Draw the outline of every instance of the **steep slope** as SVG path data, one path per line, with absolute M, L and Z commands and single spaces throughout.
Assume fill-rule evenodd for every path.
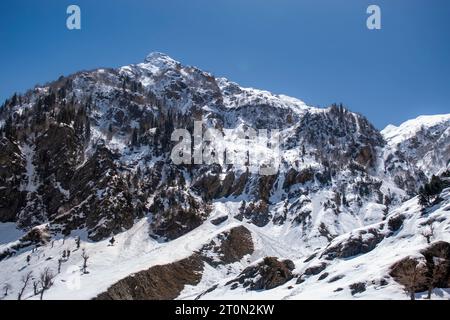
M 196 291 L 201 299 L 331 299 L 410 299 L 403 285 L 397 282 L 391 274 L 397 263 L 402 261 L 406 258 L 425 259 L 422 255 L 433 254 L 433 248 L 440 244 L 445 244 L 446 252 L 441 258 L 449 259 L 450 249 L 450 189 L 446 188 L 441 194 L 442 202 L 424 211 L 417 203 L 417 198 L 413 198 L 391 212 L 387 217 L 385 221 L 354 230 L 336 238 L 328 245 L 307 258 L 293 259 L 295 266 L 293 279 L 272 290 L 253 290 L 249 287 L 233 281 L 234 275 L 222 279 L 216 270 L 207 270 L 211 273 L 203 275 L 205 279 L 215 278 L 217 282 L 213 290 L 206 292 Z M 443 288 L 435 288 L 432 295 L 432 299 L 448 299 L 450 295 L 449 285 L 450 277 L 446 272 Z M 417 288 L 416 298 L 423 298 L 427 297 L 426 289 Z M 433 229 L 433 235 L 430 240 L 432 244 L 427 243 L 426 235 L 431 225 Z M 202 285 L 207 286 L 207 281 L 202 280 L 198 288 Z M 255 281 L 259 280 L 249 277 L 248 281 Z

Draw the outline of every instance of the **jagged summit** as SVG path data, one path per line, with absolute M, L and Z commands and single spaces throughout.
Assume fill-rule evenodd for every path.
M 395 126 L 391 124 L 385 127 L 381 132 L 385 139 L 392 144 L 397 144 L 401 142 L 414 136 L 420 130 L 442 125 L 446 126 L 447 128 L 450 127 L 450 114 L 442 114 L 438 115 L 422 115 L 414 119 L 407 120 L 398 126 Z
M 148 54 L 144 60 L 144 63 L 151 64 L 158 67 L 171 67 L 179 65 L 182 65 L 177 61 L 172 58 L 168 55 L 160 52 L 152 52 Z

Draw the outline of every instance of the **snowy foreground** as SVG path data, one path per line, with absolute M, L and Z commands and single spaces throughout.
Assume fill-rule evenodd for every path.
M 400 212 L 407 216 L 403 227 L 393 236 L 385 239 L 371 252 L 343 260 L 335 260 L 327 269 L 330 276 L 346 275 L 341 279 L 331 283 L 318 280 L 319 275 L 310 277 L 300 285 L 295 284 L 295 278 L 283 285 L 274 289 L 265 291 L 249 291 L 242 288 L 231 290 L 224 285 L 245 267 L 266 256 L 275 256 L 294 260 L 296 267 L 295 272 L 299 273 L 317 261 L 303 262 L 307 256 L 305 249 L 294 245 L 295 234 L 284 227 L 270 224 L 263 228 L 256 227 L 250 224 L 244 224 L 251 231 L 255 246 L 254 254 L 245 257 L 239 262 L 224 267 L 214 268 L 206 266 L 200 283 L 196 286 L 186 286 L 178 299 L 192 299 L 217 283 L 219 288 L 201 297 L 205 299 L 399 299 L 408 299 L 401 286 L 387 276 L 390 265 L 406 256 L 413 255 L 427 246 L 426 240 L 417 232 L 427 220 L 443 221 L 435 225 L 435 241 L 439 240 L 450 241 L 450 190 L 446 189 L 443 194 L 446 199 L 438 206 L 431 208 L 430 213 L 423 216 L 415 197 L 388 215 L 392 216 Z M 0 283 L 8 283 L 13 287 L 6 299 L 15 299 L 21 284 L 20 278 L 31 270 L 35 276 L 46 267 L 57 270 L 57 259 L 63 250 L 68 249 L 74 250 L 67 262 L 62 263 L 61 272 L 56 277 L 53 286 L 44 294 L 44 299 L 90 299 L 103 292 L 112 284 L 130 274 L 158 264 L 166 264 L 189 256 L 220 233 L 242 223 L 232 218 L 237 203 L 224 202 L 216 204 L 213 212 L 208 221 L 228 213 L 229 219 L 217 227 L 207 221 L 196 229 L 177 239 L 167 243 L 159 243 L 148 236 L 148 222 L 146 218 L 137 222 L 133 228 L 116 236 L 116 242 L 112 247 L 106 240 L 98 242 L 81 241 L 80 249 L 76 250 L 76 235 L 84 238 L 83 234 L 75 234 L 65 239 L 58 239 L 34 251 L 26 250 L 1 262 Z M 12 224 L 4 223 L 0 225 L 0 250 L 21 234 Z M 352 296 L 347 288 L 352 282 L 374 280 L 374 285 L 368 286 L 365 292 Z M 431 299 L 450 299 L 450 290 L 435 289 Z M 84 248 L 89 255 L 87 274 L 82 274 L 80 270 L 83 263 L 80 251 Z M 32 293 L 32 285 L 24 293 L 24 299 L 39 299 Z M 388 285 L 381 287 L 377 284 L 377 279 L 387 279 Z M 344 234 L 331 242 L 338 242 L 350 236 L 350 234 Z M 27 254 L 31 256 L 30 264 L 26 262 Z M 417 298 L 424 297 L 424 294 L 417 294 Z M 345 290 L 335 292 L 340 287 Z
M 0 223 L 0 299 L 17 299 L 24 287 L 22 299 L 39 299 L 44 270 L 54 275 L 52 285 L 43 292 L 43 299 L 144 298 L 213 299 L 409 299 L 404 287 L 391 276 L 393 265 L 407 257 L 417 262 L 423 258 L 421 251 L 440 241 L 450 242 L 450 190 L 444 189 L 439 203 L 425 209 L 418 205 L 418 192 L 435 174 L 449 180 L 450 138 L 450 114 L 421 116 L 397 126 L 390 125 L 380 132 L 363 116 L 336 104 L 325 108 L 311 107 L 297 99 L 252 88 L 244 88 L 233 82 L 191 66 L 186 66 L 161 53 L 151 53 L 143 62 L 114 69 L 100 69 L 79 72 L 12 97 L 5 102 L 0 114 L 0 220 L 9 223 Z M 176 142 L 171 137 L 175 129 L 195 130 L 194 120 L 225 134 L 224 140 L 214 138 L 209 145 L 237 156 L 236 163 L 177 165 L 170 156 Z M 280 144 L 276 149 L 264 139 L 244 140 L 238 133 L 246 128 L 279 132 Z M 434 289 L 431 299 L 449 299 L 450 291 Z M 247 165 L 245 157 L 247 149 L 258 156 L 258 164 Z M 272 175 L 263 175 L 257 170 L 279 161 Z M 433 255 L 450 263 L 450 244 L 439 243 L 449 249 L 445 257 Z M 180 262 L 192 257 L 195 262 L 186 266 Z M 447 288 L 447 277 L 437 286 Z M 233 230 L 238 230 L 236 239 L 230 240 Z M 417 298 L 424 298 L 427 293 L 416 293 Z

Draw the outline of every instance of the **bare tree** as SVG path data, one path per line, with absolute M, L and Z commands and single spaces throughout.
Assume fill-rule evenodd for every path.
M 40 282 L 39 282 L 41 287 L 40 296 L 40 300 L 44 299 L 43 298 L 44 292 L 50 288 L 53 284 L 53 280 L 55 276 L 52 271 L 48 268 L 45 268 L 43 272 L 41 272 L 40 277 Z
M 81 257 L 83 258 L 83 265 L 82 269 L 83 273 L 87 274 L 87 260 L 89 259 L 89 255 L 87 254 L 85 249 L 83 248 Z
M 7 296 L 8 295 L 8 291 L 12 289 L 12 287 L 9 283 L 5 283 L 3 286 L 4 294 L 4 296 Z
M 58 258 L 58 270 L 57 268 L 58 272 L 57 273 L 59 274 L 61 270 L 61 267 L 63 260 L 61 257 L 59 260 Z
M 76 238 L 76 244 L 78 250 L 80 247 L 80 242 L 81 240 L 79 236 Z
M 38 284 L 40 284 L 36 281 L 33 281 L 33 291 L 34 295 L 37 295 L 38 293 Z
M 425 282 L 426 284 L 426 278 L 425 274 L 426 266 L 424 262 L 420 262 L 413 259 L 409 259 L 403 263 L 401 272 L 396 276 L 396 281 L 404 285 L 405 289 L 405 292 L 409 295 L 411 300 L 415 300 L 415 292 L 422 287 Z
M 421 234 L 426 238 L 428 244 L 432 243 L 431 242 L 431 240 L 434 236 L 434 225 L 431 223 L 423 230 Z
M 31 271 L 26 274 L 22 276 L 21 281 L 23 284 L 23 285 L 19 292 L 18 296 L 18 300 L 22 300 L 21 299 L 26 288 L 32 276 L 32 272 Z

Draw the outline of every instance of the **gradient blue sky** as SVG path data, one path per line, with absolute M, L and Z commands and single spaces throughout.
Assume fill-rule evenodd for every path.
M 139 62 L 151 51 L 164 52 L 185 64 L 197 66 L 218 76 L 224 76 L 244 86 L 250 86 L 297 97 L 311 105 L 326 106 L 334 102 L 342 102 L 353 111 L 362 113 L 380 129 L 389 123 L 397 124 L 421 114 L 450 113 L 450 0 L 307 0 L 152 0 L 148 1 L 128 0 L 17 0 L 0 2 L 0 101 L 4 100 L 15 92 L 22 92 L 38 83 L 43 83 L 82 69 L 119 66 Z M 382 11 L 382 31 L 369 31 L 366 27 L 366 9 L 369 4 L 378 4 Z M 70 31 L 66 29 L 66 9 L 69 4 L 79 4 L 82 12 L 82 30 Z

